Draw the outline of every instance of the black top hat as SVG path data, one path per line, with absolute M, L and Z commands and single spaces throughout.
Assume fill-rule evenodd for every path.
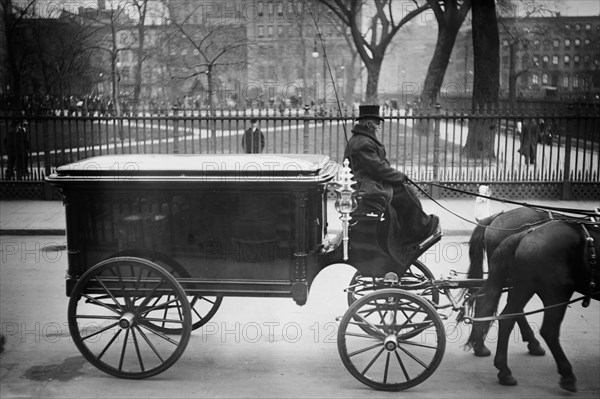
M 380 107 L 379 105 L 360 105 L 359 108 L 359 114 L 358 118 L 355 119 L 357 120 L 368 119 L 378 119 L 379 121 L 383 121 L 384 119 L 379 115 Z

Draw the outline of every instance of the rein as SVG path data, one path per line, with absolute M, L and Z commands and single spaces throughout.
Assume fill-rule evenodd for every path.
M 473 322 L 493 321 L 500 320 L 504 320 L 518 317 L 522 316 L 526 316 L 542 312 L 556 307 L 567 306 L 573 303 L 580 301 L 585 300 L 589 298 L 589 296 L 582 296 L 575 299 L 565 302 L 548 306 L 537 310 L 526 312 L 517 313 L 509 314 L 502 314 L 497 316 L 481 317 L 479 318 L 465 317 L 463 321 L 467 324 L 471 324 Z
M 417 182 L 424 183 L 475 197 L 479 197 L 495 201 L 500 202 L 518 205 L 525 207 L 542 210 L 553 211 L 565 217 L 564 222 L 573 222 L 584 225 L 598 225 L 598 222 L 586 220 L 586 218 L 599 217 L 598 211 L 590 211 L 578 209 L 547 206 L 538 205 L 515 201 L 504 198 L 498 198 L 484 195 L 463 190 L 445 186 L 430 182 Z M 528 223 L 514 229 L 506 229 L 490 227 L 466 218 L 452 211 L 443 205 L 423 189 L 414 181 L 408 180 L 425 196 L 431 200 L 437 205 L 451 214 L 462 220 L 474 225 L 500 231 L 522 231 L 528 228 L 539 226 L 548 222 L 548 220 L 541 221 L 533 223 Z M 560 212 L 582 215 L 581 217 L 570 216 Z

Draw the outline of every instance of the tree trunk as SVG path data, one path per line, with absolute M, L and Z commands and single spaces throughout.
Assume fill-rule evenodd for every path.
M 147 1 L 139 5 L 138 11 L 140 15 L 140 19 L 138 23 L 138 42 L 136 66 L 134 79 L 133 108 L 133 112 L 137 115 L 142 84 L 142 71 L 145 54 L 145 24 Z
M 427 109 L 431 109 L 434 104 L 438 101 L 441 88 L 458 31 L 461 23 L 443 28 L 439 24 L 438 36 L 433 56 L 429 66 L 421 95 L 421 106 Z M 434 124 L 429 121 L 421 119 L 416 119 L 413 123 L 413 128 L 414 132 L 420 135 L 427 135 L 431 129 L 433 129 Z
M 139 102 L 141 90 L 142 82 L 142 74 L 144 50 L 144 30 L 143 28 L 139 30 L 140 39 L 139 37 L 139 48 L 138 46 L 136 65 L 134 81 L 133 105 L 133 111 L 137 113 Z
M 472 111 L 483 110 L 491 111 L 492 107 L 497 105 L 499 90 L 499 36 L 495 4 L 495 0 L 479 0 L 472 3 L 472 31 L 474 58 L 474 80 L 472 104 Z M 466 156 L 476 159 L 492 159 L 494 155 L 494 142 L 496 131 L 496 127 L 492 119 L 473 119 L 469 120 L 469 131 L 463 152 Z
M 371 61 L 366 64 L 367 72 L 366 99 L 365 100 L 366 104 L 378 104 L 378 95 L 377 91 L 378 87 L 378 82 L 380 74 L 383 58 L 378 57 L 376 58 L 374 57 Z
M 508 97 L 510 110 L 514 111 L 517 96 L 516 89 L 517 82 L 516 63 L 516 52 L 517 42 L 510 43 L 509 52 L 509 66 L 508 89 Z
M 432 105 L 438 101 L 440 92 L 455 42 L 456 36 L 460 27 L 460 23 L 455 26 L 449 26 L 445 28 L 439 28 L 437 41 L 433 56 L 428 69 L 421 96 L 421 103 L 426 106 Z

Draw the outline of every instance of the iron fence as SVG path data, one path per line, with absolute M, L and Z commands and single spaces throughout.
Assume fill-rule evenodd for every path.
M 507 112 L 496 110 L 471 113 L 438 109 L 413 109 L 387 110 L 381 136 L 391 162 L 414 180 L 425 182 L 477 182 L 532 183 L 587 182 L 596 183 L 600 181 L 599 147 L 600 143 L 600 114 L 596 111 L 557 114 L 542 109 Z M 350 137 L 355 113 L 316 112 L 306 110 L 223 110 L 210 115 L 205 111 L 171 111 L 159 114 L 141 113 L 136 116 L 109 116 L 54 113 L 20 118 L 27 122 L 26 171 L 12 176 L 7 173 L 10 152 L 22 151 L 8 137 L 18 119 L 0 115 L 0 136 L 3 148 L 0 163 L 2 181 L 13 180 L 41 182 L 59 166 L 86 158 L 110 154 L 168 153 L 193 154 L 220 153 L 242 153 L 241 138 L 251 119 L 258 119 L 266 140 L 265 153 L 312 153 L 325 154 L 342 163 L 346 140 Z M 475 121 L 484 122 L 494 129 L 492 151 L 483 157 L 468 157 L 464 150 L 470 128 Z M 531 119 L 540 122 L 542 136 L 535 149 L 536 162 L 527 164 L 519 151 L 521 138 L 520 129 L 522 122 Z

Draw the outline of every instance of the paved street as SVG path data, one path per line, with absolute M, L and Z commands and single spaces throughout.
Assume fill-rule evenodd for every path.
M 342 315 L 347 307 L 343 291 L 355 270 L 347 265 L 334 265 L 324 270 L 313 283 L 307 305 L 299 307 L 290 299 L 256 298 L 226 298 L 215 317 L 203 329 L 195 331 L 183 356 L 167 371 L 150 379 L 138 381 L 117 379 L 100 371 L 84 360 L 70 339 L 66 322 L 68 299 L 65 295 L 64 276 L 67 265 L 64 236 L 1 236 L 2 258 L 0 269 L 0 326 L 7 339 L 6 350 L 0 357 L 0 395 L 2 399 L 13 398 L 172 397 L 313 397 L 374 398 L 408 394 L 412 398 L 515 398 L 563 398 L 568 394 L 559 388 L 555 364 L 550 354 L 540 358 L 527 355 L 525 346 L 514 333 L 511 343 L 509 362 L 520 385 L 509 388 L 498 385 L 491 358 L 477 358 L 461 349 L 470 327 L 453 323 L 452 318 L 446 322 L 447 346 L 443 361 L 432 377 L 406 393 L 388 393 L 371 390 L 354 379 L 345 369 L 338 354 L 336 342 L 337 324 L 335 318 Z M 578 379 L 578 398 L 598 398 L 600 394 L 600 305 L 593 301 L 587 309 L 576 303 L 568 310 L 562 331 L 563 346 L 573 365 Z M 422 258 L 437 276 L 446 275 L 451 268 L 463 272 L 467 267 L 467 236 L 447 236 Z M 542 316 L 534 315 L 529 318 L 535 330 L 539 328 Z M 526 310 L 538 308 L 540 304 L 534 299 Z M 495 331 L 493 327 L 489 335 L 493 342 Z

